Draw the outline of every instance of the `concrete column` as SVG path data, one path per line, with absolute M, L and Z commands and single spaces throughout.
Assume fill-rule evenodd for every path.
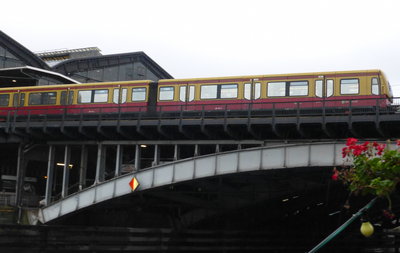
M 98 144 L 97 161 L 96 165 L 96 169 L 95 184 L 99 183 L 104 181 L 105 175 L 104 176 L 105 168 L 105 157 L 106 149 L 102 144 Z
M 197 144 L 195 144 L 194 157 L 198 156 L 199 154 L 199 145 Z
M 48 158 L 47 175 L 46 186 L 45 197 L 45 201 L 44 205 L 46 206 L 50 204 L 52 196 L 52 190 L 54 178 L 55 161 L 54 163 L 55 155 L 55 149 L 54 145 L 50 145 L 49 148 Z
M 82 144 L 81 151 L 80 163 L 79 174 L 79 190 L 81 190 L 85 188 L 86 186 L 87 162 L 88 154 L 88 150 L 87 146 L 83 145 Z
M 174 146 L 174 161 L 176 161 L 180 159 L 180 145 L 179 147 L 176 143 Z
M 216 147 L 215 152 L 218 153 L 220 152 L 220 145 L 218 144 L 216 144 Z
M 115 172 L 115 177 L 121 175 L 122 160 L 123 158 L 122 153 L 123 155 L 123 148 L 119 143 L 117 146 L 116 155 Z
M 141 168 L 141 152 L 140 145 L 136 145 L 135 156 L 135 167 L 136 171 L 140 170 Z
M 157 143 L 154 148 L 154 159 L 152 165 L 153 166 L 159 165 L 160 155 L 159 146 Z
M 67 196 L 68 195 L 69 181 L 69 174 L 70 166 L 69 168 L 70 162 L 70 146 L 66 145 L 65 148 L 64 158 L 63 177 L 62 189 L 61 196 L 63 198 Z

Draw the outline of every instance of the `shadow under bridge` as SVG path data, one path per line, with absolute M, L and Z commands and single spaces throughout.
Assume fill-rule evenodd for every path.
M 39 210 L 39 219 L 43 224 L 57 219 L 64 216 L 104 201 L 130 194 L 135 194 L 141 191 L 147 190 L 158 187 L 209 177 L 214 177 L 224 175 L 256 171 L 296 168 L 323 167 L 330 167 L 343 165 L 343 161 L 340 150 L 344 147 L 344 143 L 328 142 L 324 143 L 291 144 L 244 149 L 185 159 L 153 167 L 116 177 L 104 182 L 99 183 L 67 196 L 55 202 L 50 203 Z M 133 178 L 137 179 L 139 185 L 133 192 L 130 183 Z

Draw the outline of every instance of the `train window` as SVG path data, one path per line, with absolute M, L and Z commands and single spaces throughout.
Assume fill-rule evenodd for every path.
M 216 85 L 202 85 L 201 88 L 201 99 L 215 99 L 217 98 L 217 94 L 218 86 Z
M 285 96 L 286 94 L 286 83 L 284 82 L 271 82 L 269 83 L 268 84 L 268 95 L 269 97 L 280 96 Z
M 289 96 L 304 96 L 308 95 L 308 81 L 291 81 L 293 82 L 289 82 Z
M 159 95 L 159 99 L 162 100 L 173 100 L 174 98 L 174 87 L 160 87 Z
M 333 95 L 334 87 L 334 80 L 330 79 L 328 79 L 327 82 L 327 88 L 326 86 L 327 92 L 326 90 L 327 94 L 327 97 L 331 97 Z
M 359 79 L 341 79 L 340 84 L 340 86 L 341 94 L 347 95 L 345 94 L 358 94 L 359 92 Z
M 119 88 L 117 88 L 113 90 L 113 103 L 118 104 L 119 104 Z
M 315 95 L 318 97 L 322 97 L 323 90 L 322 83 L 323 85 L 323 80 L 316 80 L 315 83 Z
M 67 91 L 62 91 L 61 93 L 60 100 L 60 104 L 62 105 L 66 105 L 67 99 Z
M 17 94 L 16 92 L 13 96 L 13 106 L 16 107 L 18 106 L 19 96 L 18 92 Z
M 248 100 L 252 99 L 251 98 L 251 83 L 245 83 L 244 86 L 244 98 Z
M 93 102 L 96 103 L 103 102 L 107 102 L 108 100 L 108 90 L 94 90 Z
M 68 105 L 71 105 L 73 103 L 74 91 L 69 91 L 68 100 Z
M 189 86 L 189 101 L 193 101 L 195 96 L 195 86 Z
M 78 103 L 91 103 L 92 97 L 92 91 L 88 90 L 86 91 L 79 91 L 78 94 Z
M 7 106 L 9 105 L 9 101 L 10 95 L 8 94 L 0 94 L 0 106 Z
M 23 93 L 21 93 L 20 97 L 19 106 L 24 106 L 25 104 L 25 94 Z
M 372 94 L 377 95 L 379 95 L 379 87 L 378 78 L 374 77 L 371 80 L 371 84 Z
M 257 82 L 256 84 L 255 82 L 254 93 L 254 99 L 260 99 L 261 97 L 261 83 Z
M 57 96 L 56 92 L 40 92 L 38 93 L 33 93 L 29 94 L 29 98 L 28 103 L 30 105 L 49 105 L 56 104 L 56 96 Z
M 181 86 L 180 89 L 180 96 L 179 94 L 180 98 L 180 101 L 185 102 L 186 100 L 186 86 Z
M 127 99 L 127 88 L 123 88 L 122 91 L 122 95 L 120 99 L 120 102 L 121 104 L 126 103 Z
M 29 95 L 29 105 L 38 105 L 42 104 L 41 101 L 41 93 L 33 93 Z
M 132 101 L 145 101 L 146 99 L 146 88 L 133 88 L 132 91 Z
M 228 84 L 224 85 L 221 85 L 221 91 L 220 98 L 237 98 L 238 91 L 237 86 L 237 84 Z

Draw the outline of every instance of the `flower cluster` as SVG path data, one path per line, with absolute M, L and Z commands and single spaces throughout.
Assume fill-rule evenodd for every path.
M 362 155 L 372 156 L 375 155 L 381 156 L 386 147 L 386 144 L 379 144 L 376 142 L 371 143 L 367 141 L 362 144 L 356 145 L 358 144 L 356 144 L 358 140 L 354 138 L 348 138 L 346 145 L 347 146 L 342 149 L 342 157 L 344 158 L 347 156 L 354 156 L 356 157 Z M 399 145 L 400 145 L 400 141 L 398 140 Z
M 372 142 L 373 143 L 367 141 L 361 144 L 357 144 L 358 140 L 354 138 L 348 138 L 345 146 L 342 150 L 342 156 L 352 165 L 343 167 L 340 170 L 335 168 L 333 171 L 332 180 L 339 180 L 348 185 L 350 191 L 355 193 L 370 194 L 381 197 L 386 197 L 389 201 L 389 211 L 391 206 L 390 201 L 390 194 L 395 190 L 396 186 L 400 181 L 400 140 L 396 140 L 397 148 L 392 150 L 391 150 L 389 145 Z

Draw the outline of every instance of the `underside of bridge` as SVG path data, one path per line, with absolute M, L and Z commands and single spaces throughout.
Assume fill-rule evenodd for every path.
M 161 187 L 135 193 L 116 199 L 110 200 L 53 221 L 50 225 L 100 226 L 109 227 L 128 227 L 152 229 L 164 228 L 173 230 L 175 239 L 189 230 L 202 231 L 245 231 L 240 240 L 244 242 L 250 237 L 258 236 L 262 233 L 262 238 L 255 239 L 260 245 L 269 242 L 280 243 L 281 252 L 295 248 L 304 250 L 310 249 L 331 232 L 347 220 L 350 216 L 369 201 L 368 197 L 356 197 L 350 199 L 350 208 L 343 208 L 347 198 L 346 191 L 342 185 L 330 179 L 332 168 L 322 167 L 283 169 L 252 172 L 200 179 L 178 184 Z M 331 247 L 338 249 L 345 247 L 355 247 L 361 238 L 358 232 L 360 222 L 357 222 L 344 233 L 342 238 L 332 242 Z M 284 241 L 290 242 L 286 247 Z

